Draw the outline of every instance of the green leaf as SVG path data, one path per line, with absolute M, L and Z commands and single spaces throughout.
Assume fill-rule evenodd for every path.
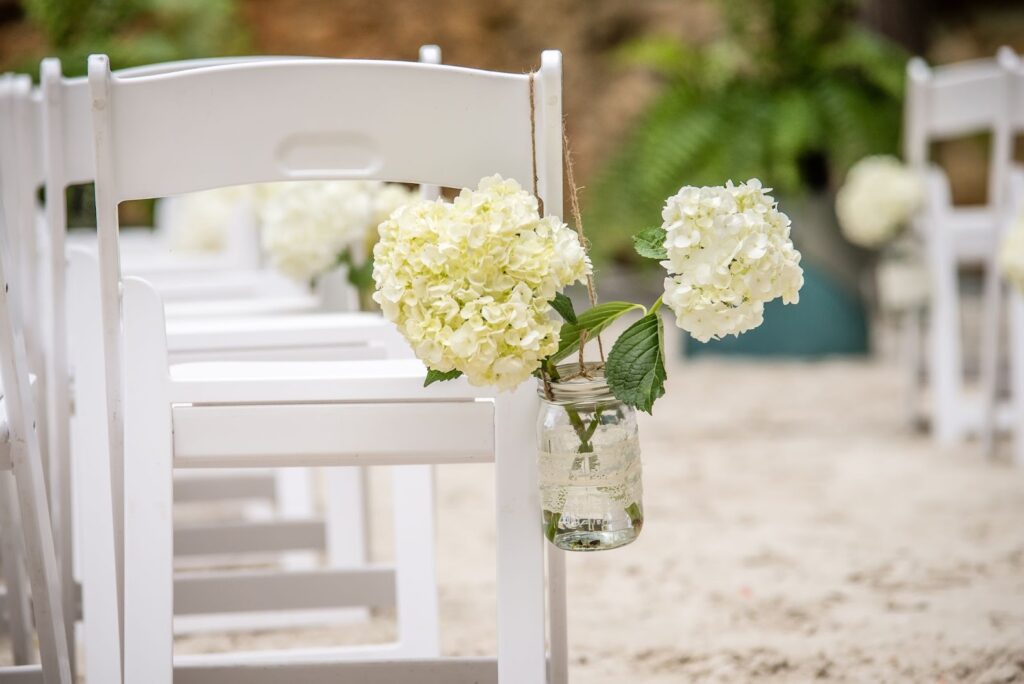
M 586 331 L 586 340 L 592 340 L 618 318 L 628 312 L 635 310 L 644 311 L 644 307 L 638 304 L 618 301 L 604 303 L 578 314 L 576 323 L 564 323 L 560 331 L 559 349 L 545 360 L 545 365 L 550 368 L 578 349 L 581 331 Z
M 666 372 L 664 364 L 664 330 L 660 313 L 651 312 L 633 324 L 618 338 L 608 355 L 605 374 L 609 387 L 616 398 L 628 405 L 651 414 L 654 402 L 663 395 Z
M 438 371 L 432 368 L 428 368 L 426 377 L 423 386 L 426 387 L 435 382 L 447 381 L 455 379 L 462 375 L 462 371 L 458 370 L 446 371 Z
M 365 262 L 357 266 L 350 264 L 347 273 L 349 283 L 360 291 L 372 290 L 374 286 L 373 273 L 373 257 L 369 256 Z
M 643 230 L 633 236 L 634 247 L 637 253 L 642 257 L 659 260 L 668 259 L 667 250 L 664 244 L 667 236 L 666 230 L 659 226 L 655 226 Z
M 571 299 L 566 295 L 560 292 L 555 295 L 554 299 L 549 302 L 552 307 L 561 315 L 563 319 L 569 323 L 574 324 L 579 323 Z

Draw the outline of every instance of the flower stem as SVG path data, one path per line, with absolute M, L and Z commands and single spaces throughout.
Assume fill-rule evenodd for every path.
M 586 455 L 594 452 L 592 441 L 593 437 L 599 424 L 603 408 L 602 404 L 596 404 L 594 416 L 589 425 L 585 424 L 576 407 L 572 405 L 565 405 L 564 407 L 570 422 L 580 440 L 580 445 L 577 451 L 578 455 L 573 461 L 569 472 L 577 472 L 582 466 Z M 553 543 L 563 511 L 550 511 L 545 532 L 546 537 Z

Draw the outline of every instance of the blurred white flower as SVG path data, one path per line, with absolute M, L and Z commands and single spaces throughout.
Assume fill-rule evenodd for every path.
M 1002 242 L 999 253 L 999 262 L 1000 268 L 1005 278 L 1022 292 L 1024 292 L 1024 213 L 1020 213 L 1014 225 L 1007 233 Z
M 340 255 L 347 247 L 361 240 L 369 228 L 373 213 L 373 199 L 381 184 L 369 181 L 300 181 L 275 184 L 262 190 L 261 232 L 262 244 L 273 267 L 293 279 L 307 283 L 336 266 Z
M 591 266 L 577 235 L 556 217 L 540 218 L 536 199 L 513 181 L 494 176 L 482 179 L 476 191 L 464 189 L 453 202 L 421 201 L 399 207 L 379 228 L 380 240 L 374 249 L 375 298 L 387 319 L 395 322 L 419 358 L 436 371 L 460 370 L 471 384 L 510 389 L 527 379 L 539 367 L 541 360 L 557 349 L 559 325 L 551 316 L 549 302 L 563 288 L 584 278 Z
M 930 289 L 930 284 L 921 245 L 913 234 L 906 233 L 884 249 L 879 259 L 876 272 L 879 302 L 884 311 L 898 312 L 926 305 Z
M 370 224 L 375 228 L 390 217 L 393 212 L 402 206 L 418 199 L 418 193 L 400 184 L 389 183 L 380 188 L 373 198 L 373 215 Z
M 759 180 L 753 179 L 735 187 L 730 180 L 725 186 L 703 187 L 686 186 L 667 201 L 662 213 L 668 259 L 662 262 L 669 275 L 664 282 L 664 303 L 676 314 L 678 326 L 701 342 L 747 331 L 762 324 L 764 304 L 780 296 L 786 304 L 798 302 L 803 279 L 799 253 L 791 243 L 789 218 L 777 210 L 775 200 L 763 191 Z
M 165 215 L 167 219 L 166 234 L 171 248 L 178 251 L 195 253 L 220 251 L 226 248 L 229 222 L 238 219 L 249 196 L 248 186 L 235 186 L 191 193 L 167 200 L 170 204 L 170 209 Z
M 876 248 L 891 240 L 907 223 L 922 201 L 923 191 L 919 176 L 892 156 L 871 156 L 860 160 L 849 170 L 844 184 L 836 196 L 836 210 L 842 232 L 851 243 L 868 248 Z

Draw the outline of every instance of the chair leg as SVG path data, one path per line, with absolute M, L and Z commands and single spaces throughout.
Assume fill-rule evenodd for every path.
M 998 394 L 999 390 L 998 376 L 1002 311 L 1002 289 L 1001 279 L 996 259 L 993 257 L 985 270 L 981 348 L 980 357 L 980 373 L 982 397 L 982 412 L 980 430 L 982 452 L 986 458 L 991 458 L 994 454 L 997 431 L 996 416 L 999 400 Z
M 951 445 L 957 442 L 962 434 L 959 407 L 962 379 L 962 362 L 960 350 L 960 336 L 958 294 L 958 276 L 956 264 L 945 235 L 935 232 L 929 241 L 929 256 L 932 279 L 932 295 L 929 324 L 929 378 L 932 395 L 932 433 L 940 445 Z
M 312 470 L 308 468 L 278 468 L 274 472 L 277 512 L 283 519 L 310 519 L 314 514 L 314 494 Z M 316 560 L 312 553 L 286 553 L 282 559 L 282 563 L 287 569 L 310 569 L 316 565 Z
M 1013 408 L 1012 419 L 1012 430 L 1014 455 L 1014 460 L 1017 466 L 1024 467 L 1024 295 L 1014 289 L 1010 296 L 1010 333 L 1011 391 L 1011 399 Z
M 368 520 L 365 495 L 367 479 L 366 469 L 358 467 L 325 468 L 326 492 L 326 525 L 328 566 L 333 567 L 342 567 L 365 564 L 369 557 L 368 538 Z
M 24 568 L 20 560 L 24 557 L 18 511 L 17 492 L 13 476 L 10 471 L 4 470 L 0 472 L 0 496 L 3 500 L 0 504 L 0 559 L 2 563 L 7 595 L 7 619 L 12 645 L 13 657 L 15 665 L 26 665 L 35 662 L 32 643 L 32 634 L 31 611 Z
M 68 292 L 70 327 L 75 341 L 71 347 L 74 372 L 73 462 L 75 480 L 80 548 L 89 551 L 80 553 L 82 589 L 83 645 L 88 657 L 85 662 L 86 682 L 119 682 L 121 678 L 121 621 L 119 609 L 119 569 L 116 559 L 115 537 L 119 534 L 113 507 L 111 465 L 106 449 L 108 443 L 102 394 L 103 368 L 99 336 L 88 334 L 99 318 L 98 278 L 95 273 L 94 258 L 78 250 L 69 250 Z
M 548 564 L 548 601 L 550 640 L 549 684 L 568 684 L 567 605 L 567 593 L 565 569 L 565 552 L 551 545 L 546 545 Z
M 14 477 L 17 487 L 21 521 L 24 532 L 25 559 L 32 595 L 32 605 L 38 639 L 44 680 L 49 683 L 71 684 L 70 659 L 60 592 L 60 585 L 42 468 L 42 460 L 36 441 L 30 437 L 28 442 L 12 447 L 12 458 L 14 465 Z
M 500 394 L 496 400 L 496 465 L 497 535 L 498 649 L 498 673 L 500 684 L 541 684 L 546 678 L 544 592 L 544 554 L 535 439 L 538 397 L 532 383 L 525 383 L 512 392 Z
M 906 373 L 906 408 L 908 425 L 912 428 L 917 427 L 920 415 L 922 350 L 921 345 L 921 328 L 922 324 L 921 313 L 919 309 L 913 308 L 902 313 L 899 318 L 900 330 L 900 348 L 901 362 Z
M 397 621 L 401 657 L 436 657 L 440 655 L 439 618 L 435 553 L 434 492 L 433 466 L 427 465 L 392 467 L 394 512 Z
M 170 404 L 167 395 L 167 362 L 165 328 L 162 305 L 156 292 L 146 283 L 129 277 L 124 286 L 125 352 L 125 434 L 124 482 L 125 486 L 124 647 L 124 680 L 133 684 L 173 684 L 173 460 Z

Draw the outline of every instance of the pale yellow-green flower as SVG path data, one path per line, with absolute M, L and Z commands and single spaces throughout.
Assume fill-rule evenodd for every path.
M 738 335 L 763 323 L 764 304 L 780 296 L 786 304 L 798 302 L 803 279 L 799 253 L 791 243 L 789 218 L 777 210 L 775 200 L 763 190 L 757 178 L 736 186 L 730 181 L 725 186 L 701 187 L 686 186 L 667 201 L 662 213 L 668 259 L 662 262 L 669 275 L 665 280 L 663 302 L 676 314 L 678 326 L 703 342 L 730 334 Z
M 296 280 L 307 283 L 336 266 L 340 254 L 349 246 L 360 241 L 370 226 L 373 215 L 373 200 L 380 183 L 365 181 L 301 181 L 276 184 L 272 188 L 264 188 L 265 198 L 261 214 L 261 231 L 262 245 L 275 269 Z
M 923 191 L 919 177 L 895 157 L 882 155 L 867 157 L 859 161 L 849 170 L 844 184 L 836 195 L 836 211 L 842 232 L 851 243 L 868 248 L 877 248 L 893 239 L 907 223 L 922 201 Z
M 235 220 L 241 220 L 249 195 L 247 186 L 233 186 L 187 194 L 171 200 L 164 215 L 167 222 L 165 229 L 171 248 L 178 251 L 196 253 L 221 251 L 226 247 L 229 224 Z
M 375 300 L 412 346 L 417 357 L 437 371 L 462 371 L 471 384 L 509 389 L 529 378 L 546 356 L 557 350 L 559 325 L 552 317 L 549 302 L 563 288 L 584 278 L 591 266 L 577 235 L 556 217 L 539 217 L 537 200 L 514 181 L 494 176 L 482 179 L 476 190 L 464 189 L 454 201 L 421 201 L 401 206 L 379 227 L 380 239 L 374 249 Z
M 1006 279 L 1024 293 L 1024 213 L 1021 213 L 1002 241 L 999 253 L 999 263 L 1001 271 Z

